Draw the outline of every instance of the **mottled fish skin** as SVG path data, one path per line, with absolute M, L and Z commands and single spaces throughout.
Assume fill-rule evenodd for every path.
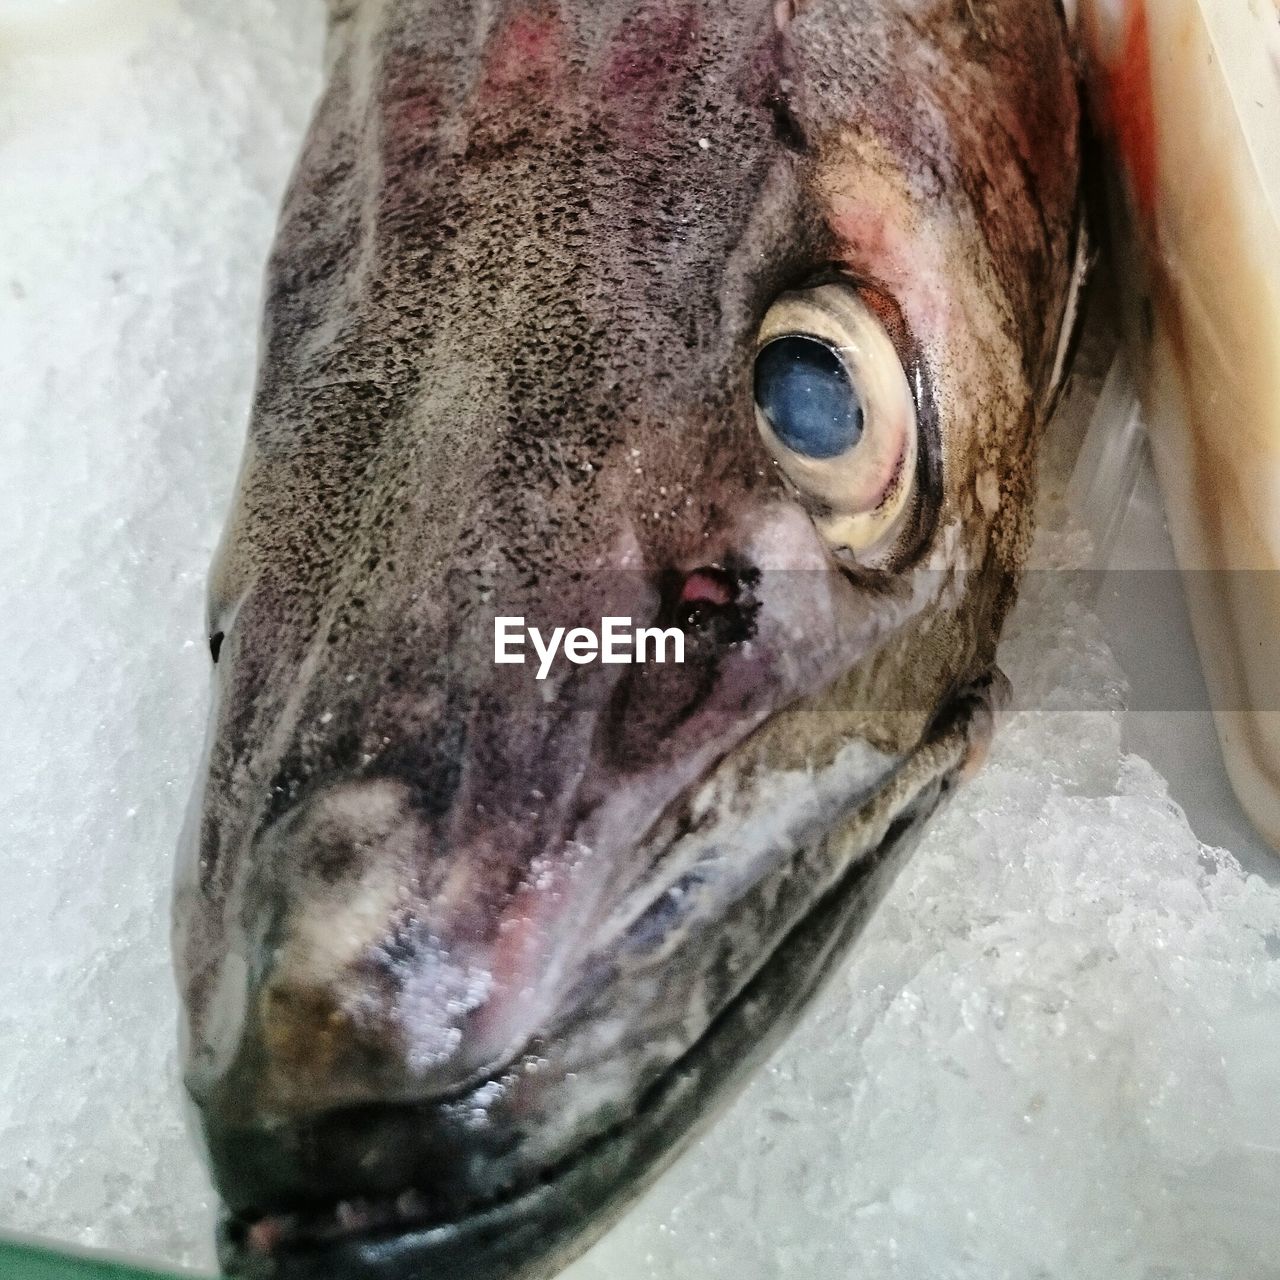
M 213 575 L 210 611 L 217 691 L 210 746 L 179 876 L 175 944 L 186 1011 L 187 1077 L 228 1214 L 223 1261 L 233 1274 L 291 1277 L 547 1277 L 587 1245 L 687 1140 L 783 1032 L 892 878 L 917 830 L 970 763 L 989 727 L 995 646 L 1028 540 L 1036 436 L 1050 395 L 1077 232 L 1077 99 L 1065 24 L 1055 0 L 332 0 L 327 86 L 287 197 L 270 267 L 261 373 L 237 497 Z M 750 374 L 761 317 L 786 290 L 839 278 L 870 291 L 909 366 L 922 439 L 909 532 L 887 562 L 853 570 L 832 558 L 755 427 Z M 558 668 L 550 681 L 492 661 L 495 612 L 547 625 L 591 625 L 607 614 L 668 621 L 706 592 L 729 598 L 679 666 Z

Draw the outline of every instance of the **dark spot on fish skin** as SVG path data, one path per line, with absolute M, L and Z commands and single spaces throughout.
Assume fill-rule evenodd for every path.
M 918 815 L 914 809 L 909 809 L 895 818 L 888 825 L 882 841 L 882 847 L 891 848 L 914 824 Z
M 309 870 L 324 884 L 332 886 L 343 880 L 356 864 L 358 851 L 348 838 L 317 839 L 309 857 Z
M 274 776 L 268 786 L 268 803 L 259 825 L 259 830 L 264 829 L 295 805 L 301 794 L 305 781 L 305 775 L 299 775 L 292 772 L 289 761 Z
M 266 801 L 255 829 L 258 835 L 303 799 L 317 774 L 340 777 L 353 771 L 360 751 L 359 733 L 345 727 L 327 743 L 323 754 L 309 751 L 301 743 L 286 755 L 266 786 Z
M 781 88 L 776 88 L 766 99 L 766 105 L 772 115 L 775 138 L 790 150 L 802 153 L 808 145 L 803 128 L 796 117 L 786 96 Z
M 207 811 L 203 816 L 200 827 L 197 861 L 199 882 L 202 888 L 208 887 L 212 874 L 218 863 L 221 841 L 221 825 L 215 813 Z
M 393 982 L 397 980 L 402 981 L 413 962 L 421 952 L 429 937 L 422 923 L 411 916 L 400 915 L 377 946 L 370 951 L 367 957 L 367 963 Z
M 399 745 L 383 755 L 378 761 L 377 772 L 400 778 L 411 786 L 414 806 L 427 820 L 437 819 L 448 812 L 459 786 L 468 728 L 459 714 L 443 717 L 428 742 L 412 741 Z

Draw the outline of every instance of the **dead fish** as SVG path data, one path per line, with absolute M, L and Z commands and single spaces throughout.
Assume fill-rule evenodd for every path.
M 1055 0 L 493 0 L 333 0 L 326 89 L 286 199 L 268 278 L 262 368 L 236 500 L 213 574 L 210 609 L 216 695 L 209 748 L 177 891 L 175 944 L 186 1014 L 186 1074 L 226 1213 L 220 1256 L 233 1276 L 546 1278 L 598 1237 L 775 1045 L 885 891 L 925 821 L 981 754 L 1001 684 L 993 659 L 1028 540 L 1036 436 L 1060 369 L 1078 227 L 1078 99 L 1065 19 Z M 681 632 L 683 663 L 556 665 L 547 677 L 493 660 L 498 615 L 552 628 L 621 617 Z

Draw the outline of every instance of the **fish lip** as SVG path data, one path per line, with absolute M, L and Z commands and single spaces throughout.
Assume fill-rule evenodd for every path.
M 297 1213 L 248 1211 L 226 1217 L 219 1227 L 219 1256 L 227 1275 L 249 1280 L 432 1280 L 437 1275 L 465 1274 L 468 1280 L 541 1280 L 552 1275 L 602 1235 L 639 1191 L 686 1147 L 706 1109 L 689 1104 L 686 1129 L 671 1139 L 661 1120 L 680 1109 L 681 1096 L 712 1061 L 731 1058 L 724 1075 L 742 1080 L 795 1020 L 773 1018 L 755 1051 L 732 1059 L 732 1028 L 768 985 L 786 986 L 786 958 L 842 907 L 873 898 L 867 886 L 882 876 L 890 883 L 922 827 L 967 768 L 966 750 L 947 767 L 927 774 L 901 803 L 882 839 L 854 855 L 838 881 L 819 896 L 694 1043 L 645 1088 L 626 1118 L 592 1135 L 562 1159 L 532 1173 L 516 1185 L 476 1199 L 459 1214 L 431 1217 L 424 1198 L 413 1186 L 381 1198 L 343 1201 Z M 967 689 L 946 702 L 936 718 L 948 738 L 959 738 L 966 747 L 990 731 L 984 717 L 1001 690 Z M 650 1150 L 628 1156 L 605 1183 L 592 1175 L 614 1145 L 624 1141 L 643 1148 L 647 1137 Z M 549 1246 L 547 1219 L 556 1217 L 557 1200 L 572 1207 L 573 1226 L 559 1226 L 559 1243 Z M 734 1079 L 717 1078 L 702 1088 L 702 1095 L 733 1095 Z M 786 1002 L 799 1012 L 816 980 Z M 937 738 L 928 734 L 901 763 L 905 766 Z M 889 788 L 888 780 L 866 803 L 871 804 Z M 844 947 L 833 941 L 827 949 L 843 955 Z

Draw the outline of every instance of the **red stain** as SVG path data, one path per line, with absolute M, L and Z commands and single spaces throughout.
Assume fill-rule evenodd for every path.
M 686 61 L 696 35 L 696 24 L 691 10 L 678 7 L 666 12 L 635 17 L 626 22 L 608 57 L 602 77 L 601 92 L 606 102 L 615 96 L 639 94 L 655 97 L 664 90 L 673 74 L 678 72 Z
M 1113 135 L 1120 155 L 1130 175 L 1140 213 L 1148 220 L 1154 215 L 1157 193 L 1157 141 L 1151 69 L 1151 59 L 1147 13 L 1144 1 L 1140 0 L 1128 12 L 1121 56 L 1108 70 L 1105 108 L 1108 125 Z
M 539 901 L 537 892 L 526 889 L 518 894 L 513 904 L 503 912 L 501 923 L 490 959 L 490 969 L 495 991 L 489 1003 L 478 1015 L 478 1020 L 482 1022 L 493 1005 L 526 997 L 546 940 L 544 930 L 538 916 Z
M 413 66 L 391 65 L 386 68 L 386 80 L 380 92 L 383 133 L 397 149 L 421 144 L 437 128 L 441 114 L 441 98 L 439 85 L 432 76 Z
M 623 143 L 644 150 L 649 144 L 664 112 L 664 104 L 675 96 L 691 71 L 697 47 L 698 26 L 694 12 L 682 3 L 665 3 L 628 16 L 611 42 L 600 65 L 597 95 L 605 108 L 609 129 Z
M 441 88 L 435 68 L 429 63 L 415 56 L 399 55 L 387 59 L 378 93 L 377 137 L 385 179 L 379 191 L 379 206 L 388 213 L 413 215 L 427 198 L 433 167 L 431 163 L 443 110 Z
M 731 579 L 723 571 L 716 568 L 694 570 L 690 573 L 683 583 L 679 599 L 680 604 L 704 603 L 719 607 L 725 607 L 733 602 L 734 593 Z
M 539 986 L 546 975 L 558 940 L 572 927 L 567 916 L 575 904 L 572 894 L 573 880 L 571 868 L 562 861 L 540 873 L 535 883 L 523 884 L 502 911 L 487 961 L 492 984 L 486 999 L 474 1012 L 467 1034 L 502 1049 L 513 1031 L 528 1023 L 532 1003 L 540 998 Z
M 431 87 L 408 97 L 395 97 L 387 117 L 387 126 L 390 133 L 397 138 L 420 141 L 431 134 L 437 125 L 440 117 L 440 107 L 438 91 Z
M 534 9 L 519 11 L 505 23 L 492 42 L 487 54 L 482 82 L 483 90 L 500 93 L 529 84 L 553 79 L 565 64 L 564 36 L 562 23 L 556 15 Z

